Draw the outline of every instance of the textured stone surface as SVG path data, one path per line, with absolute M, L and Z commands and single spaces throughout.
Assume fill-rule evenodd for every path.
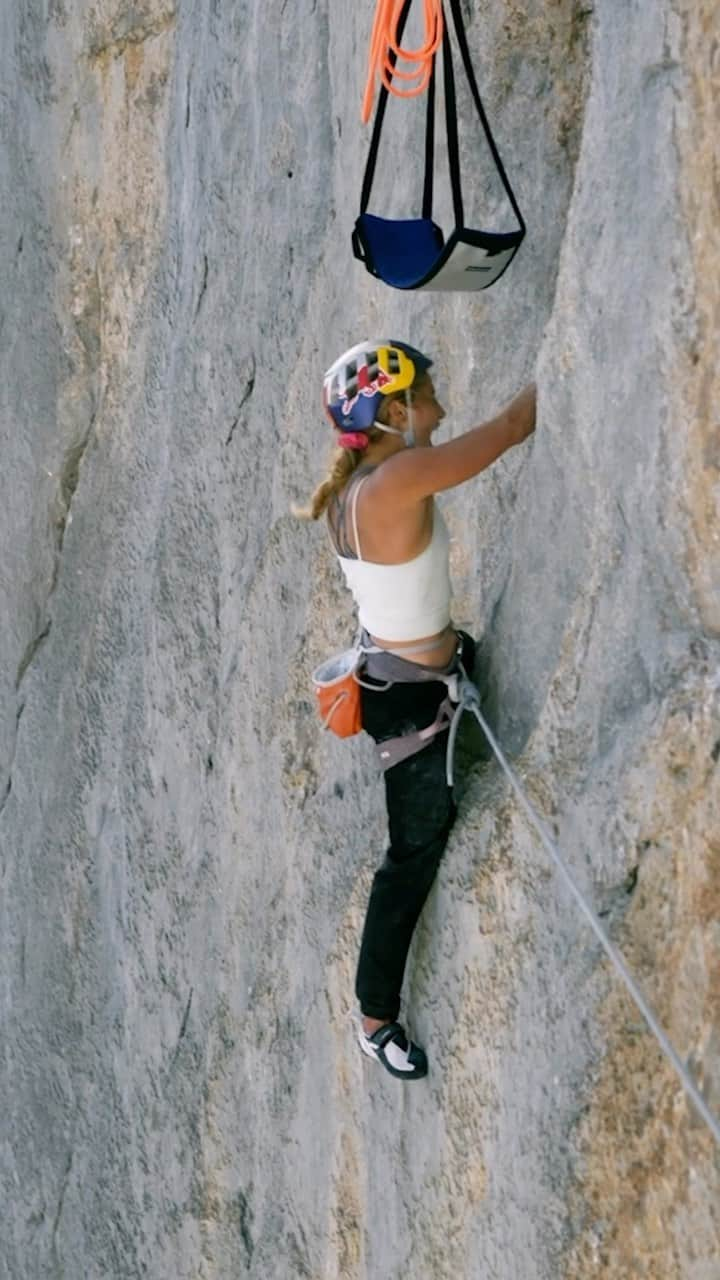
M 368 742 L 334 743 L 316 732 L 308 671 L 351 633 L 348 602 L 323 536 L 288 515 L 320 473 L 326 440 L 316 390 L 325 364 L 359 334 L 390 330 L 434 351 L 450 385 L 451 433 L 481 420 L 535 371 L 541 408 L 536 440 L 448 498 L 458 621 L 481 636 L 486 702 L 523 781 L 716 1111 L 720 1111 L 719 695 L 717 160 L 718 52 L 713 1 L 466 3 L 470 39 L 493 124 L 531 230 L 516 263 L 488 296 L 403 295 L 381 288 L 350 259 L 349 242 L 366 142 L 357 117 L 371 7 L 310 0 L 274 6 L 20 0 L 0 6 L 0 420 L 3 472 L 0 673 L 1 1277 L 41 1277 L 418 1277 L 714 1280 L 720 1250 L 718 1156 L 491 763 L 467 777 L 460 821 L 416 938 L 406 1006 L 433 1062 L 428 1084 L 405 1091 L 358 1058 L 351 1023 L 354 966 L 365 895 L 383 840 L 382 795 Z M 378 189 L 388 208 L 408 209 L 418 186 L 418 123 L 406 148 L 384 156 Z M 463 131 L 468 208 L 498 224 L 502 207 L 469 127 Z

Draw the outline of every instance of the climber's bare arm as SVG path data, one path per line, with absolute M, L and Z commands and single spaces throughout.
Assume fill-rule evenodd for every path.
M 530 384 L 509 403 L 495 418 L 472 429 L 450 442 L 430 448 L 408 449 L 388 458 L 372 478 L 372 500 L 403 507 L 412 505 L 435 493 L 451 488 L 476 475 L 488 467 L 509 448 L 524 441 L 535 428 L 536 391 L 535 384 Z

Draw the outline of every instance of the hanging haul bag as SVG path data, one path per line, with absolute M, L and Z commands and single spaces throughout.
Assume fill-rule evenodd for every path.
M 401 220 L 384 218 L 368 212 L 383 123 L 390 91 L 409 96 L 392 86 L 392 75 L 408 77 L 396 67 L 401 38 L 413 0 L 405 0 L 389 50 L 379 95 L 361 196 L 360 212 L 352 237 L 354 256 L 365 264 L 368 271 L 390 286 L 402 289 L 477 291 L 491 286 L 510 264 L 525 235 L 525 223 L 505 171 L 484 110 L 469 53 L 460 0 L 449 0 L 458 48 L 469 87 L 495 165 L 518 224 L 518 229 L 507 232 L 490 232 L 466 226 L 461 182 L 453 55 L 444 11 L 442 15 L 442 46 L 447 145 L 455 224 L 447 239 L 433 217 L 436 67 L 434 51 L 431 55 L 432 70 L 419 87 L 427 88 L 427 101 L 424 184 L 421 217 Z
M 357 673 L 364 656 L 361 650 L 354 648 L 332 656 L 311 673 L 319 712 L 324 727 L 343 738 L 355 735 L 362 730 L 361 696 Z

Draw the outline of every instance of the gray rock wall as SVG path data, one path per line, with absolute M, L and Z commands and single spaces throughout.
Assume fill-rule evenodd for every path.
M 1 1277 L 356 1278 L 365 1276 L 713 1280 L 719 1251 L 717 1154 L 491 762 L 467 775 L 460 820 L 416 938 L 406 1006 L 433 1062 L 428 1084 L 404 1091 L 360 1060 L 352 1039 L 352 982 L 365 895 L 384 840 L 382 793 L 368 742 L 338 743 L 316 731 L 309 670 L 352 633 L 349 605 L 323 534 L 289 515 L 320 475 L 328 442 L 317 395 L 322 371 L 339 350 L 365 333 L 394 331 L 434 352 L 448 384 L 451 434 L 487 417 L 532 374 L 540 386 L 536 439 L 448 498 L 458 621 L 480 636 L 487 707 L 527 789 L 717 1112 L 720 1108 L 718 1001 L 718 451 L 716 139 L 718 87 L 712 1 L 466 3 L 470 41 L 498 140 L 529 224 L 529 237 L 505 278 L 486 295 L 404 295 L 378 286 L 349 255 L 367 136 L 357 121 L 371 7 L 306 1 L 281 6 L 19 0 L 0 7 L 0 416 L 3 484 L 0 643 L 1 1064 Z M 407 147 L 384 157 L 377 191 L 386 208 L 409 209 L 419 183 L 419 131 L 393 108 L 388 134 L 408 129 Z M 482 222 L 503 214 L 470 127 L 463 132 L 468 204 Z

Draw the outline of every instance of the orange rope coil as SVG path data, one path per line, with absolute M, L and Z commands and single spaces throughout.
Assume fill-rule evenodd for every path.
M 431 75 L 433 58 L 441 44 L 444 30 L 442 0 L 423 0 L 425 32 L 424 43 L 419 49 L 405 50 L 399 45 L 397 28 L 406 0 L 377 0 L 376 10 L 370 42 L 367 79 L 362 105 L 361 120 L 365 124 L 369 121 L 374 99 L 376 76 L 389 92 L 401 98 L 410 98 L 425 92 Z M 404 62 L 416 64 L 406 71 L 392 66 L 391 53 Z M 396 86 L 395 79 L 418 82 L 405 88 Z

